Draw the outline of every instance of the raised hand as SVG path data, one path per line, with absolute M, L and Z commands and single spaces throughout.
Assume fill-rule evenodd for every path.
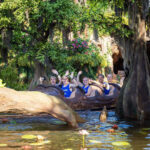
M 58 75 L 58 71 L 54 69 L 52 69 L 52 71 L 54 74 Z
M 72 79 L 74 76 L 74 72 L 71 72 L 70 78 Z
M 69 70 L 67 70 L 65 74 L 65 76 L 68 76 L 69 74 Z
M 81 75 L 82 73 L 82 71 L 80 71 L 79 70 L 78 75 Z

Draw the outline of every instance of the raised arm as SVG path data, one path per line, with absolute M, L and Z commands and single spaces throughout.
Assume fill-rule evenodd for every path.
M 72 80 L 74 77 L 74 72 L 71 72 L 70 77 Z
M 73 84 L 70 84 L 70 87 L 73 88 L 78 86 L 78 82 L 74 79 L 72 79 Z
M 84 94 L 89 97 L 90 97 L 92 92 L 92 90 L 91 86 L 89 86 L 88 93 Z
M 52 72 L 57 75 L 59 81 L 58 83 L 60 86 L 61 82 L 61 77 L 58 72 L 57 70 L 53 69 L 52 68 Z
M 69 70 L 66 71 L 64 76 L 68 76 L 69 74 Z
M 82 71 L 79 71 L 77 75 L 77 82 L 79 86 L 83 86 L 83 85 L 80 81 L 80 76 L 82 73 Z
M 90 83 L 92 84 L 92 83 L 96 84 L 100 86 L 101 85 L 98 81 L 90 79 Z
M 90 79 L 90 83 L 92 84 L 92 83 L 96 85 L 102 90 L 104 90 L 104 88 L 102 84 L 100 82 Z

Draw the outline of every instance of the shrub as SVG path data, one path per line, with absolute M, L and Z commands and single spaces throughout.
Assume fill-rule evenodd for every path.
M 15 65 L 11 66 L 12 65 L 9 65 L 1 67 L 0 76 L 1 79 L 6 83 L 7 87 L 12 88 L 18 90 L 23 90 L 27 89 L 28 85 L 29 84 L 24 84 L 24 83 L 21 79 L 20 81 L 18 70 Z

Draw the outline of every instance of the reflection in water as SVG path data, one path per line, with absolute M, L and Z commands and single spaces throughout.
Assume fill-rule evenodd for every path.
M 1 136 L 0 145 L 0 149 L 9 150 L 9 149 L 13 150 L 18 149 L 23 149 L 27 148 L 47 150 L 106 150 L 124 150 L 124 149 L 128 150 L 132 150 L 150 149 L 150 130 L 147 126 L 143 127 L 136 124 L 136 122 L 130 122 L 119 120 L 117 118 L 114 111 L 109 111 L 107 121 L 102 123 L 99 120 L 99 111 L 79 111 L 78 113 L 88 121 L 85 123 L 80 125 L 79 129 L 73 129 L 69 128 L 65 123 L 54 118 L 50 118 L 49 116 L 40 117 L 20 118 L 8 118 L 9 122 L 4 123 L 0 122 L 0 138 Z M 38 138 L 28 139 L 23 139 L 22 136 L 24 135 L 34 135 Z M 90 134 L 83 135 L 79 134 L 79 131 L 82 131 L 85 130 Z M 119 128 L 117 129 L 110 130 L 115 125 Z M 44 137 L 40 142 L 39 137 Z

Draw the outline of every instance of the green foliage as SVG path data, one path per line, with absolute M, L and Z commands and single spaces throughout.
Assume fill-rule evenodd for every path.
M 88 3 L 88 5 L 89 7 L 85 9 L 85 14 L 84 19 L 87 20 L 87 25 L 88 23 L 91 28 L 97 28 L 99 32 L 99 36 L 108 35 L 118 35 L 124 37 L 129 37 L 133 32 L 130 30 L 124 27 L 125 24 L 128 25 L 128 20 L 127 16 L 116 16 L 114 9 L 117 5 L 118 8 L 122 8 L 122 11 L 126 2 L 123 0 L 114 0 L 116 1 L 110 0 L 104 0 L 106 1 L 100 0 L 89 0 Z
M 99 32 L 99 36 L 109 34 L 118 34 L 127 37 L 131 35 L 132 31 L 130 31 L 126 28 L 124 28 L 123 23 L 127 24 L 127 18 L 116 17 L 112 6 L 117 5 L 121 8 L 123 7 L 124 1 L 118 0 L 114 1 L 106 0 L 88 0 L 86 6 L 75 4 L 73 0 L 35 0 L 6 0 L 0 3 L 0 30 L 6 30 L 5 35 L 0 34 L 0 48 L 4 47 L 8 47 L 6 42 L 2 41 L 10 41 L 9 45 L 8 54 L 8 59 L 9 65 L 6 67 L 1 67 L 0 75 L 4 82 L 7 83 L 7 86 L 17 89 L 24 89 L 23 85 L 24 83 L 22 77 L 25 76 L 24 72 L 20 72 L 21 68 L 27 67 L 32 68 L 35 61 L 38 61 L 46 67 L 50 64 L 53 66 L 62 74 L 67 70 L 73 71 L 86 70 L 85 68 L 87 68 L 89 76 L 93 77 L 96 73 L 96 69 L 99 65 L 103 68 L 108 65 L 107 60 L 107 56 L 101 56 L 100 51 L 95 45 L 90 43 L 90 42 L 77 37 L 77 33 L 79 30 L 82 34 L 87 24 L 90 31 L 96 28 Z M 75 40 L 70 42 L 65 48 L 62 45 L 62 31 L 74 32 Z M 9 30 L 13 31 L 10 36 L 6 35 Z M 51 37 L 54 37 L 52 42 Z
M 17 90 L 23 90 L 27 89 L 27 85 L 23 83 L 20 79 L 18 75 L 19 73 L 18 74 L 18 69 L 14 66 L 9 65 L 7 66 L 1 67 L 0 77 L 6 84 L 7 82 L 7 87 L 13 88 Z
M 2 87 L 0 88 L 5 87 L 6 83 L 3 83 L 2 79 L 0 79 L 0 87 Z
M 103 60 L 103 56 L 100 55 L 100 49 L 98 49 L 95 45 L 83 40 L 84 39 L 79 38 L 77 39 L 75 39 L 69 43 L 69 45 L 67 49 L 65 49 L 56 43 L 52 45 L 48 44 L 49 46 L 47 49 L 49 58 L 52 62 L 53 66 L 55 66 L 58 71 L 62 74 L 67 70 L 74 71 L 75 71 L 76 74 L 79 70 L 83 69 L 82 70 L 86 67 L 90 67 L 92 71 L 92 67 L 95 71 L 95 68 L 101 65 L 101 61 Z M 89 74 L 90 76 L 90 71 Z

